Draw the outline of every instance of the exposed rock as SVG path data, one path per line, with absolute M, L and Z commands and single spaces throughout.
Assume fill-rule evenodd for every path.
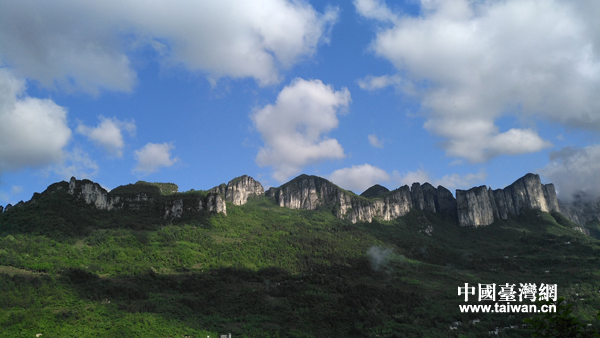
M 373 186 L 364 191 L 360 196 L 367 198 L 374 198 L 386 193 L 390 190 L 378 184 L 377 184 Z
M 69 188 L 68 193 L 76 196 L 76 198 L 82 199 L 88 204 L 94 204 L 96 208 L 101 210 L 112 209 L 112 203 L 109 202 L 108 196 L 108 192 L 98 184 L 88 180 L 84 180 L 78 181 L 75 177 L 71 177 L 69 184 Z
M 411 187 L 412 204 L 415 209 L 421 210 L 425 210 L 425 203 L 423 191 L 420 184 L 418 183 L 413 183 Z
M 8 203 L 4 209 L 4 212 L 8 212 L 12 207 L 13 206 L 9 203 L 9 205 Z
M 537 209 L 545 212 L 556 211 L 560 211 L 554 185 L 550 184 L 542 185 L 538 174 L 528 174 L 503 189 L 489 190 L 484 186 L 473 188 L 467 191 L 457 190 L 456 195 L 458 207 L 457 208 L 459 224 L 465 226 L 472 226 L 489 225 L 496 219 L 505 219 L 510 215 L 518 215 L 522 214 L 524 210 Z
M 4 209 L 4 207 L 0 205 L 0 213 L 3 213 Z
M 209 193 L 205 198 L 200 195 L 192 195 L 192 197 L 181 198 L 176 194 L 177 186 L 171 183 L 149 183 L 140 181 L 135 184 L 129 184 L 124 186 L 120 186 L 108 192 L 98 184 L 88 180 L 77 180 L 73 177 L 69 182 L 67 192 L 72 195 L 88 204 L 94 205 L 97 209 L 104 210 L 117 210 L 121 209 L 134 210 L 139 210 L 157 207 L 163 210 L 164 219 L 181 218 L 185 212 L 213 211 L 218 213 L 222 212 L 226 214 L 226 207 L 225 200 L 217 193 Z M 163 205 L 157 205 L 159 198 L 165 191 L 169 195 L 161 198 Z M 238 193 L 239 200 L 252 194 L 252 190 L 245 195 Z M 62 190 L 62 185 L 54 185 L 50 187 L 55 190 Z M 166 191 L 160 190 L 161 185 Z M 186 209 L 185 203 L 189 204 Z
M 433 213 L 436 213 L 438 209 L 438 204 L 437 200 L 438 198 L 438 194 L 437 189 L 432 186 L 430 183 L 425 183 L 421 186 L 421 190 L 423 195 L 423 201 L 424 209 L 420 209 Z
M 249 197 L 252 196 L 260 196 L 264 195 L 264 189 L 262 185 L 251 177 L 244 174 L 243 176 L 232 179 L 234 180 L 229 181 L 227 185 L 223 184 L 220 185 L 211 189 L 210 192 L 220 194 L 225 197 L 225 200 L 234 204 L 235 205 L 242 205 L 246 204 Z
M 319 205 L 331 204 L 336 202 L 340 202 L 342 192 L 341 189 L 332 183 L 322 178 L 315 176 L 301 175 L 278 188 L 271 188 L 267 193 L 268 196 L 273 198 L 279 206 L 295 209 L 315 210 Z M 344 201 L 340 204 L 345 205 L 348 201 Z
M 586 235 L 590 236 L 590 231 L 588 229 L 581 227 L 574 227 L 573 229 L 582 233 Z
M 227 216 L 226 207 L 226 203 L 224 199 L 222 198 L 221 194 L 215 193 L 209 193 L 206 198 L 204 205 L 204 209 L 218 213 L 223 213 Z
M 451 216 L 451 218 L 456 219 L 457 217 L 457 202 L 453 195 L 449 190 L 444 187 L 440 185 L 437 189 L 437 212 L 443 214 L 447 214 Z
M 183 208 L 184 204 L 182 199 L 175 199 L 177 200 L 172 200 L 165 202 L 164 209 L 164 216 L 162 216 L 166 219 L 171 218 L 181 218 L 183 214 Z
M 444 211 L 449 211 L 456 203 L 451 193 L 444 188 L 437 189 L 427 183 L 422 186 L 417 183 L 413 184 L 412 193 L 408 186 L 404 186 L 392 191 L 380 195 L 376 198 L 366 198 L 359 196 L 340 188 L 327 180 L 316 176 L 302 175 L 279 187 L 270 189 L 264 194 L 274 199 L 275 203 L 282 207 L 297 209 L 313 210 L 321 206 L 329 205 L 336 216 L 342 219 L 347 219 L 354 223 L 360 221 L 370 222 L 376 218 L 384 221 L 388 221 L 405 215 L 413 208 L 434 212 L 440 212 L 440 195 Z
M 493 223 L 494 217 L 492 206 L 486 186 L 481 186 L 466 190 L 457 190 L 456 193 L 458 220 L 460 225 L 467 226 L 474 226 L 487 225 Z

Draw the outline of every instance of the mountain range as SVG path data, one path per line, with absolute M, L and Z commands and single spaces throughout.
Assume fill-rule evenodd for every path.
M 542 184 L 539 175 L 528 173 L 503 189 L 493 190 L 485 186 L 474 187 L 468 190 L 456 190 L 455 196 L 443 186 L 434 187 L 430 183 L 406 185 L 391 191 L 380 185 L 375 185 L 359 195 L 339 187 L 326 179 L 317 176 L 301 175 L 278 187 L 273 187 L 265 191 L 262 185 L 251 177 L 244 175 L 205 191 L 199 190 L 179 193 L 177 185 L 170 183 L 149 183 L 144 181 L 117 187 L 109 192 L 98 184 L 87 179 L 78 180 L 73 176 L 69 182 L 64 181 L 53 184 L 41 194 L 37 193 L 27 202 L 22 201 L 15 205 L 0 206 L 0 211 L 8 212 L 13 208 L 34 202 L 41 196 L 61 190 L 101 210 L 125 209 L 132 210 L 147 209 L 158 210 L 164 219 L 180 218 L 185 214 L 192 214 L 206 211 L 227 214 L 227 201 L 236 206 L 245 205 L 249 198 L 263 196 L 271 199 L 280 207 L 294 209 L 314 210 L 318 208 L 329 208 L 337 218 L 353 222 L 389 221 L 405 215 L 413 209 L 446 215 L 462 226 L 476 227 L 489 225 L 499 219 L 507 219 L 510 215 L 517 216 L 528 210 L 562 213 L 568 219 L 580 226 L 575 229 L 589 234 L 586 224 L 600 220 L 600 201 L 596 203 L 586 202 L 581 197 L 571 204 L 559 201 L 553 184 Z

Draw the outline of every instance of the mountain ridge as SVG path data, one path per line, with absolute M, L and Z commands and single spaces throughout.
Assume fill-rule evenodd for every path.
M 152 206 L 159 209 L 164 219 L 180 218 L 185 214 L 192 214 L 206 211 L 227 214 L 227 201 L 236 206 L 245 205 L 249 198 L 265 196 L 271 199 L 279 206 L 294 209 L 314 210 L 323 207 L 328 207 L 336 217 L 353 222 L 371 222 L 375 219 L 389 221 L 405 215 L 413 209 L 446 215 L 462 226 L 478 227 L 491 224 L 495 221 L 522 214 L 524 210 L 534 209 L 549 212 L 560 212 L 563 205 L 557 198 L 554 184 L 542 184 L 539 175 L 528 173 L 503 189 L 492 189 L 485 186 L 474 187 L 468 190 L 456 189 L 456 198 L 443 186 L 434 187 L 429 183 L 405 185 L 391 191 L 384 187 L 375 185 L 359 195 L 338 186 L 323 177 L 302 174 L 278 187 L 272 187 L 266 192 L 261 184 L 248 175 L 238 177 L 205 191 L 178 192 L 177 185 L 170 183 L 150 183 L 141 181 L 115 188 L 109 192 L 97 183 L 86 179 L 78 180 L 73 176 L 69 182 L 62 181 L 52 184 L 41 194 L 35 193 L 30 201 L 0 208 L 0 212 L 9 212 L 12 208 L 31 203 L 42 196 L 56 190 L 64 190 L 71 195 L 100 210 L 126 209 L 138 210 Z M 567 218 L 582 226 L 580 231 L 585 232 L 582 222 L 599 218 L 587 209 L 585 215 L 572 208 L 563 213 Z

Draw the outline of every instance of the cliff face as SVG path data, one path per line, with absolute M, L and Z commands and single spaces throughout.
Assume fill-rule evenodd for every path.
M 412 209 L 448 215 L 462 226 L 475 226 L 488 225 L 499 219 L 506 219 L 511 215 L 521 215 L 524 210 L 535 209 L 547 212 L 562 210 L 566 217 L 581 225 L 593 220 L 600 220 L 600 200 L 595 203 L 576 202 L 568 206 L 559 204 L 553 184 L 542 185 L 538 175 L 528 174 L 503 189 L 492 190 L 482 186 L 466 190 L 457 190 L 455 199 L 451 192 L 442 186 L 434 187 L 428 183 L 414 183 L 410 188 L 406 185 L 392 191 L 377 185 L 368 189 L 360 196 L 339 187 L 327 180 L 316 176 L 302 175 L 277 188 L 272 188 L 265 193 L 262 185 L 251 177 L 244 175 L 206 191 L 177 193 L 177 186 L 171 183 L 154 183 L 140 182 L 118 187 L 108 192 L 98 184 L 88 180 L 77 180 L 73 177 L 69 182 L 54 183 L 41 195 L 36 193 L 30 201 L 12 206 L 0 207 L 0 212 L 7 212 L 24 204 L 33 203 L 44 194 L 59 190 L 63 190 L 74 198 L 101 210 L 158 210 L 164 219 L 174 219 L 190 213 L 204 212 L 227 213 L 226 201 L 238 205 L 246 204 L 249 198 L 265 195 L 272 199 L 281 207 L 296 209 L 314 210 L 320 207 L 330 208 L 336 217 L 354 222 L 378 220 L 389 221 L 405 215 Z
M 169 190 L 172 195 L 161 197 L 162 190 L 159 185 L 141 182 L 124 186 L 120 186 L 109 192 L 108 192 L 98 184 L 88 180 L 76 180 L 73 176 L 68 185 L 67 192 L 72 195 L 78 200 L 82 200 L 100 210 L 140 210 L 146 208 L 158 208 L 163 211 L 164 218 L 179 218 L 186 212 L 212 211 L 226 214 L 226 204 L 219 194 L 210 193 L 204 197 L 200 194 L 185 198 L 179 198 L 177 194 L 173 194 L 177 191 L 177 186 L 173 184 L 168 184 Z M 62 189 L 62 185 L 52 185 L 50 189 Z
M 509 215 L 518 215 L 522 214 L 524 210 L 535 209 L 547 212 L 554 211 L 560 211 L 555 189 L 553 184 L 542 185 L 538 174 L 528 174 L 503 189 L 492 190 L 488 189 L 484 186 L 474 188 L 467 190 L 457 190 L 456 192 L 458 219 L 461 226 L 472 226 L 489 225 L 496 219 L 507 219 Z
M 184 214 L 193 213 L 204 211 L 227 214 L 226 208 L 226 204 L 220 194 L 216 193 L 210 193 L 205 197 L 197 196 L 193 196 L 190 198 L 176 198 L 165 201 L 162 205 L 164 214 L 162 218 L 166 219 L 181 218 Z
M 225 200 L 234 204 L 235 205 L 242 205 L 246 204 L 249 197 L 252 196 L 260 196 L 264 195 L 264 189 L 262 185 L 251 177 L 246 175 L 230 180 L 227 185 L 223 184 L 220 185 L 211 189 L 210 192 L 224 196 Z
M 346 191 L 325 179 L 315 176 L 302 175 L 277 188 L 272 188 L 264 194 L 273 199 L 278 206 L 296 209 L 314 210 L 320 206 L 331 205 L 337 218 L 347 219 L 354 223 L 360 221 L 370 222 L 375 218 L 387 221 L 397 218 L 406 214 L 412 209 L 426 210 L 434 213 L 439 212 L 455 215 L 456 201 L 450 192 L 442 187 L 435 188 L 426 182 L 422 187 L 419 183 L 413 184 L 412 191 L 408 186 L 404 186 L 390 192 L 379 194 L 377 198 L 368 199 Z
M 264 195 L 264 189 L 261 184 L 251 177 L 244 175 L 230 181 L 227 185 L 223 184 L 213 188 L 205 195 L 188 195 L 184 198 L 177 194 L 177 186 L 173 184 L 157 184 L 142 182 L 118 187 L 109 193 L 98 184 L 88 180 L 79 181 L 72 177 L 67 191 L 78 199 L 82 199 L 88 204 L 92 204 L 98 209 L 104 210 L 123 209 L 130 209 L 137 210 L 154 203 L 162 203 L 158 206 L 162 211 L 165 219 L 182 217 L 183 213 L 206 211 L 226 214 L 226 200 L 238 206 L 245 204 L 250 196 L 259 196 Z M 163 194 L 165 189 L 168 190 L 169 195 L 158 198 Z

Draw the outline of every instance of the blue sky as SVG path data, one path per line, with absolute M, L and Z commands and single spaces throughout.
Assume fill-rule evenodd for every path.
M 279 185 L 302 173 L 319 175 L 358 193 L 377 183 L 392 189 L 414 182 L 430 182 L 453 190 L 485 185 L 500 189 L 529 172 L 539 173 L 544 183 L 555 182 L 562 200 L 582 189 L 591 196 L 600 196 L 600 28 L 598 1 L 490 1 L 442 0 L 379 1 L 373 0 L 333 1 L 242 0 L 149 2 L 137 0 L 105 1 L 1 1 L 0 26 L 0 204 L 16 203 L 60 180 L 90 178 L 108 189 L 140 180 L 177 183 L 181 190 L 207 189 L 243 174 L 251 175 L 267 187 Z

